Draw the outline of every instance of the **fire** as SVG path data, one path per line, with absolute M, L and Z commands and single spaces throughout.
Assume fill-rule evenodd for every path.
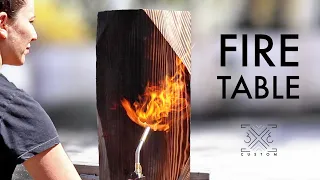
M 175 74 L 171 77 L 167 75 L 164 80 L 161 81 L 158 86 L 151 86 L 148 81 L 145 91 L 143 95 L 138 97 L 139 101 L 134 102 L 132 106 L 128 100 L 124 99 L 121 100 L 122 105 L 126 111 L 129 118 L 134 122 L 143 127 L 149 126 L 152 130 L 157 131 L 168 131 L 170 127 L 170 119 L 173 119 L 169 116 L 173 112 L 181 112 L 186 109 L 190 107 L 187 97 L 185 78 L 185 69 L 184 65 L 181 60 L 177 56 L 176 63 L 176 70 Z M 175 120 L 182 120 L 186 115 L 179 115 L 178 117 L 174 117 Z M 188 110 L 184 112 L 190 112 Z

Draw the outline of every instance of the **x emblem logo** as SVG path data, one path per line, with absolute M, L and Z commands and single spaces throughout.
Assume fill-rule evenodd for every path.
M 275 125 L 270 125 L 266 126 L 260 125 L 254 125 L 245 124 L 241 125 L 241 128 L 247 128 L 246 137 L 244 140 L 244 141 L 248 146 L 249 149 L 257 151 L 258 150 L 262 150 L 260 151 L 267 150 L 274 141 L 272 138 L 271 133 L 273 132 L 269 129 L 274 128 L 278 127 Z

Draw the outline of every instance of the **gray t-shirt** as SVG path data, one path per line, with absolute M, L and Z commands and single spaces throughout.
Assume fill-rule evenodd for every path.
M 6 77 L 0 74 L 0 179 L 6 180 L 10 180 L 17 164 L 21 164 L 28 159 L 52 147 L 60 142 L 56 129 L 50 118 L 40 105 L 40 104 L 25 92 L 19 89 L 12 83 L 8 81 Z

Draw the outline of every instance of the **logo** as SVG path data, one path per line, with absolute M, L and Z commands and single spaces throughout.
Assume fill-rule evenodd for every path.
M 274 147 L 273 144 L 274 143 L 273 134 L 277 128 L 277 124 L 259 125 L 241 124 L 241 128 L 246 130 L 245 131 L 245 135 L 244 142 L 246 146 L 245 148 L 241 148 L 241 156 L 277 156 L 277 148 Z

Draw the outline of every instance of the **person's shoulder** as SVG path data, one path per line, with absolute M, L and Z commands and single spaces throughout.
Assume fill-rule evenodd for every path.
M 10 82 L 4 75 L 0 74 L 0 116 L 4 116 L 4 112 L 15 113 L 22 113 L 35 114 L 33 113 L 37 112 L 38 117 L 41 113 L 43 117 L 48 115 L 46 113 L 38 102 L 31 96 L 23 90 L 16 87 L 14 83 Z
M 0 99 L 2 95 L 2 98 L 13 98 L 14 95 L 18 93 L 21 94 L 26 95 L 24 96 L 29 96 L 24 90 L 20 89 L 12 82 L 7 79 L 4 75 L 0 73 Z
M 5 100 L 10 99 L 14 96 L 14 94 L 18 92 L 22 93 L 26 93 L 25 92 L 17 87 L 16 86 L 16 85 L 8 80 L 4 75 L 0 73 L 0 99 L 1 101 Z
M 15 94 L 20 91 L 15 85 L 15 84 L 9 81 L 4 75 L 0 73 L 0 110 L 3 111 L 2 108 L 6 107 L 7 104 L 13 99 Z
M 38 102 L 31 97 L 31 96 L 21 89 L 18 89 L 15 85 L 10 83 L 7 79 L 2 76 L 0 79 L 0 88 L 1 86 L 0 95 L 0 139 L 3 139 L 4 144 L 10 149 L 13 156 L 18 164 L 23 162 L 28 159 L 59 143 L 60 141 L 57 132 L 53 123 L 48 115 Z M 1 87 L 2 85 L 6 87 Z

